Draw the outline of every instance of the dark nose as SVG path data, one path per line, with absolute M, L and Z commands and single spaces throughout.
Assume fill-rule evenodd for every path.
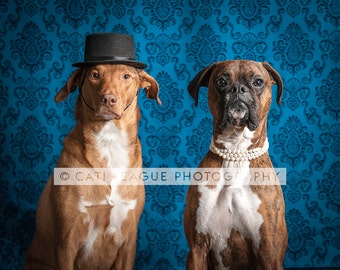
M 240 84 L 235 86 L 231 89 L 232 93 L 240 94 L 243 94 L 247 92 L 247 89 L 244 85 Z
M 108 106 L 112 106 L 116 104 L 117 103 L 117 99 L 115 95 L 111 94 L 106 94 L 108 95 L 104 95 L 102 98 L 102 102 Z

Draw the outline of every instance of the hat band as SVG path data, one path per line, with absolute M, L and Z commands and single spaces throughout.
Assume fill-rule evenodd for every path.
M 134 61 L 137 59 L 133 58 L 126 57 L 114 56 L 98 56 L 94 57 L 86 57 L 84 60 L 84 62 L 90 61 L 88 62 L 101 61 L 130 61 Z

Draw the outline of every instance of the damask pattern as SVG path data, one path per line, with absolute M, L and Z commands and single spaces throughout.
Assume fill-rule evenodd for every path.
M 236 21 L 239 25 L 240 24 L 244 25 L 246 28 L 250 29 L 258 24 L 261 24 L 265 16 L 263 15 L 268 15 L 269 13 L 269 5 L 270 5 L 268 0 L 258 0 L 260 1 L 248 0 L 244 1 L 234 0 L 235 1 L 230 1 L 229 6 L 230 4 L 230 11 L 229 11 L 231 15 L 237 14 Z
M 19 68 L 22 68 L 32 74 L 40 69 L 43 69 L 45 66 L 45 61 L 52 60 L 52 50 L 51 46 L 52 42 L 50 42 L 45 39 L 45 35 L 40 32 L 40 30 L 36 24 L 32 22 L 29 22 L 23 27 L 22 32 L 18 34 L 18 40 L 11 40 L 11 55 L 13 60 L 18 60 L 18 64 Z
M 189 44 L 186 51 L 187 53 L 187 59 L 189 63 L 194 61 L 194 69 L 198 71 L 211 63 L 224 60 L 226 57 L 225 53 L 226 51 L 226 42 L 221 42 L 220 39 L 222 38 L 215 34 L 214 30 L 210 25 L 204 24 L 198 31 L 199 35 L 192 37 L 194 41 Z
M 168 91 L 160 93 L 160 98 L 162 102 L 162 106 L 158 106 L 153 100 L 147 100 L 143 103 L 145 108 L 149 109 L 151 117 L 159 120 L 163 124 L 168 121 L 174 118 L 177 114 L 177 112 L 183 108 L 183 96 L 181 92 L 178 88 L 178 84 L 172 80 L 171 76 L 166 72 L 160 72 L 155 78 L 159 84 L 164 86 L 164 87 Z
M 307 34 L 303 32 L 302 28 L 296 23 L 291 23 L 284 32 L 284 33 L 280 35 L 280 39 L 278 42 L 274 42 L 274 59 L 277 60 L 282 59 L 281 68 L 287 70 L 293 75 L 294 75 L 299 71 L 306 68 L 307 64 L 306 60 L 311 60 L 313 57 L 313 51 L 314 41 L 309 39 Z
M 339 120 L 340 116 L 340 95 L 338 90 L 340 85 L 340 69 L 336 68 L 332 70 L 331 70 L 330 74 L 326 77 L 326 79 L 322 81 L 323 84 L 320 88 L 316 96 L 318 105 L 324 105 L 323 111 L 325 115 L 329 114 L 337 120 Z
M 284 162 L 294 168 L 301 162 L 305 161 L 307 157 L 307 153 L 312 152 L 313 146 L 313 134 L 309 134 L 307 131 L 307 127 L 302 125 L 302 124 L 298 117 L 290 116 L 284 126 L 280 128 L 279 133 L 274 135 L 274 152 L 281 155 L 280 161 Z
M 20 163 L 26 165 L 27 167 L 32 168 L 38 164 L 44 162 L 46 158 L 46 154 L 50 154 L 52 151 L 52 135 L 47 133 L 46 132 L 46 127 L 43 126 L 35 116 L 30 116 L 25 119 L 23 124 L 17 128 L 18 133 L 11 134 L 11 149 L 13 154 L 20 152 L 18 159 Z
M 0 264 L 3 269 L 22 269 L 25 251 L 32 238 L 35 224 L 35 209 L 42 190 L 58 159 L 64 138 L 75 123 L 73 112 L 78 95 L 75 91 L 62 103 L 55 104 L 53 97 L 74 70 L 72 63 L 82 61 L 85 35 L 96 32 L 114 32 L 130 34 L 135 37 L 137 59 L 148 64 L 147 70 L 160 84 L 161 108 L 141 91 L 139 99 L 142 114 L 139 129 L 143 153 L 143 167 L 196 167 L 209 148 L 212 132 L 212 119 L 208 108 L 207 89 L 201 89 L 197 108 L 186 89 L 189 82 L 200 70 L 214 62 L 230 59 L 247 59 L 270 62 L 282 76 L 285 88 L 280 106 L 273 103 L 268 118 L 269 151 L 275 166 L 287 169 L 287 184 L 283 188 L 286 204 L 286 216 L 289 238 L 284 267 L 340 267 L 340 197 L 339 161 L 340 149 L 340 71 L 339 67 L 340 57 L 340 8 L 338 0 L 204 0 L 118 0 L 20 0 L 10 1 L 0 1 L 0 165 L 0 212 L 4 218 L 0 225 Z M 184 269 L 188 248 L 183 229 L 183 217 L 187 186 L 146 186 L 146 202 L 139 228 L 135 269 Z

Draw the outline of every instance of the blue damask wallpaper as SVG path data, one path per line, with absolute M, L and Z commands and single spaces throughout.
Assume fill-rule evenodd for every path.
M 283 77 L 285 88 L 281 106 L 272 103 L 269 119 L 270 153 L 275 166 L 287 168 L 287 185 L 283 187 L 286 204 L 286 216 L 289 235 L 289 244 L 284 267 L 340 267 L 340 141 L 340 1 L 333 0 L 187 0 L 0 0 L 0 165 L 0 209 L 1 213 L 0 236 L 0 269 L 21 269 L 26 249 L 32 239 L 35 223 L 35 209 L 41 192 L 60 154 L 63 139 L 74 124 L 73 109 L 77 96 L 76 92 L 62 104 L 55 104 L 53 97 L 74 70 L 70 64 L 83 60 L 83 46 L 86 34 L 97 32 L 115 32 L 132 34 L 135 38 L 138 59 L 149 64 L 147 71 L 157 79 L 161 88 L 160 97 L 163 103 L 161 108 L 140 93 L 139 100 L 142 113 L 140 132 L 145 167 L 195 167 L 209 148 L 212 129 L 212 120 L 208 109 L 206 91 L 202 91 L 197 109 L 185 88 L 197 72 L 213 62 L 228 59 L 249 59 L 270 62 Z M 140 222 L 136 262 L 136 269 L 184 269 L 187 247 L 183 229 L 183 214 L 187 186 L 147 186 L 145 209 Z

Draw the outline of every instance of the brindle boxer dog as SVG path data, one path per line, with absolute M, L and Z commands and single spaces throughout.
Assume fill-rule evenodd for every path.
M 285 218 L 285 206 L 281 188 L 278 182 L 269 184 L 253 185 L 249 184 L 250 169 L 259 168 L 265 168 L 271 170 L 273 166 L 268 153 L 267 126 L 267 117 L 272 98 L 271 86 L 277 84 L 277 104 L 281 100 L 283 85 L 280 75 L 266 62 L 261 63 L 257 62 L 236 60 L 219 62 L 207 67 L 198 73 L 188 86 L 188 90 L 197 105 L 199 88 L 203 86 L 208 87 L 208 101 L 210 110 L 213 116 L 213 135 L 209 151 L 198 166 L 202 168 L 220 168 L 225 171 L 237 169 L 239 173 L 234 175 L 229 181 L 220 180 L 206 185 L 191 185 L 188 190 L 184 224 L 186 236 L 190 249 L 187 258 L 187 269 L 197 270 L 210 269 L 270 269 L 274 270 L 283 269 L 282 265 L 287 247 L 287 234 Z

